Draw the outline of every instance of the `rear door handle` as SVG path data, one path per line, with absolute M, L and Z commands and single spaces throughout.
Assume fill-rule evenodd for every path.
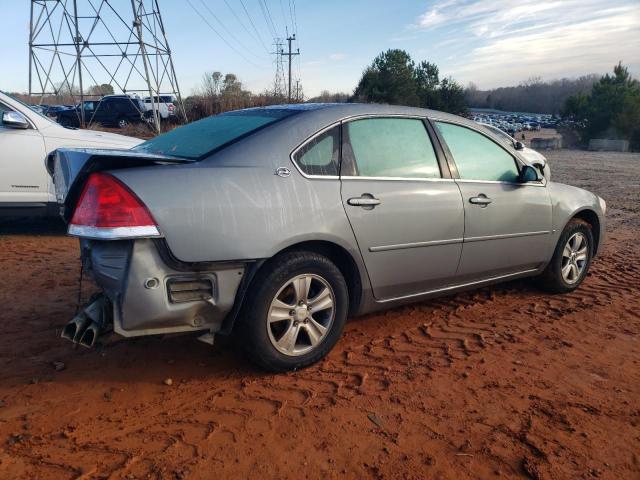
M 347 200 L 347 204 L 354 206 L 368 207 L 372 208 L 380 204 L 381 202 L 380 200 L 374 197 L 369 194 L 363 194 L 363 196 L 351 198 Z
M 480 205 L 481 207 L 485 207 L 491 203 L 492 203 L 492 200 L 485 195 L 483 194 L 479 194 L 478 196 L 469 198 L 469 203 Z

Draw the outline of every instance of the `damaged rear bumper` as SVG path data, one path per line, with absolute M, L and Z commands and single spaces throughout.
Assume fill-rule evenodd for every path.
M 81 246 L 84 270 L 103 291 L 102 296 L 97 296 L 65 329 L 64 337 L 86 346 L 92 346 L 82 340 L 84 333 L 93 323 L 98 326 L 95 338 L 102 332 L 112 330 L 123 337 L 203 331 L 215 333 L 221 330 L 224 320 L 234 307 L 236 296 L 246 271 L 246 265 L 241 263 L 217 262 L 197 264 L 184 264 L 173 258 L 162 240 L 142 239 L 138 240 L 110 241 L 81 240 Z

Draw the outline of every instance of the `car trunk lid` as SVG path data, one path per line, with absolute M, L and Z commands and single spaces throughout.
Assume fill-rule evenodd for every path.
M 162 155 L 145 153 L 128 150 L 88 149 L 58 149 L 50 154 L 47 159 L 47 169 L 54 181 L 56 200 L 61 207 L 61 213 L 64 219 L 68 222 L 83 185 L 89 175 L 94 172 L 147 166 L 186 163 L 192 163 L 192 160 Z

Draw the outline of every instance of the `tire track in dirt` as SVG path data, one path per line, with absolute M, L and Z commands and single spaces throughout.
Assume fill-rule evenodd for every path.
M 468 293 L 373 316 L 362 321 L 375 321 L 387 317 L 402 317 L 397 326 L 385 327 L 381 335 L 361 342 L 361 336 L 352 336 L 339 344 L 335 352 L 318 366 L 291 374 L 248 379 L 230 378 L 212 389 L 209 382 L 190 381 L 184 391 L 164 395 L 161 401 L 147 402 L 131 407 L 128 415 L 112 419 L 123 425 L 123 435 L 143 447 L 140 451 L 114 449 L 107 446 L 118 442 L 116 438 L 104 443 L 78 439 L 73 444 L 79 455 L 93 455 L 98 466 L 94 473 L 125 476 L 164 475 L 163 465 L 169 462 L 177 472 L 193 469 L 202 462 L 211 462 L 211 445 L 237 444 L 236 431 L 257 438 L 276 428 L 278 419 L 303 420 L 312 411 L 317 414 L 348 404 L 365 407 L 372 397 L 383 404 L 392 403 L 408 408 L 406 399 L 399 398 L 398 391 L 407 382 L 426 382 L 436 371 L 449 368 L 456 362 L 473 362 L 488 349 L 498 347 L 504 342 L 518 343 L 525 330 L 513 321 L 525 314 L 532 329 L 539 322 L 554 322 L 572 313 L 607 306 L 609 302 L 630 299 L 638 292 L 633 287 L 640 277 L 640 256 L 635 250 L 631 257 L 606 253 L 596 263 L 592 274 L 578 291 L 562 296 L 549 296 L 530 289 L 522 283 Z M 491 425 L 494 438 L 502 436 L 521 443 L 529 453 L 528 469 L 546 460 L 545 448 L 536 445 L 525 430 Z M 560 429 L 571 428 L 567 420 L 543 405 L 535 410 L 534 416 L 545 415 Z M 45 458 L 16 449 L 15 453 L 35 463 Z M 43 444 L 51 452 L 58 439 L 50 435 Z M 187 395 L 199 404 L 198 408 L 185 408 L 184 401 Z M 125 425 L 129 417 L 137 419 L 136 428 L 129 430 Z M 60 463 L 59 468 L 69 470 L 69 466 Z M 30 445 L 30 450 L 37 451 L 37 445 Z

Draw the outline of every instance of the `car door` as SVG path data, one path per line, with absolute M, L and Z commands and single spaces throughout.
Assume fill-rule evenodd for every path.
M 551 239 L 552 217 L 551 203 L 544 179 L 536 182 L 520 183 L 519 178 L 520 164 L 510 152 L 483 133 L 467 126 L 436 120 L 435 128 L 453 165 L 464 203 L 465 217 L 464 244 L 458 274 L 461 281 L 480 279 L 534 269 L 546 262 Z
M 417 294 L 453 283 L 461 252 L 464 223 L 464 212 L 459 189 L 430 138 L 429 127 L 422 118 L 387 117 L 355 119 L 344 123 L 341 171 L 341 193 L 344 207 L 361 251 L 372 286 L 375 298 L 382 300 Z
M 107 100 L 102 100 L 96 103 L 96 109 L 91 121 L 94 123 L 98 123 L 104 125 L 108 125 L 114 122 L 114 112 L 113 107 L 111 102 Z
M 45 166 L 45 158 L 46 154 L 43 137 L 36 128 L 20 129 L 7 126 L 0 121 L 0 204 L 6 205 L 10 203 L 17 207 L 21 204 L 30 204 L 42 202 L 46 202 L 48 198 L 48 176 Z M 0 119 L 4 111 L 14 111 L 11 107 L 0 102 Z

